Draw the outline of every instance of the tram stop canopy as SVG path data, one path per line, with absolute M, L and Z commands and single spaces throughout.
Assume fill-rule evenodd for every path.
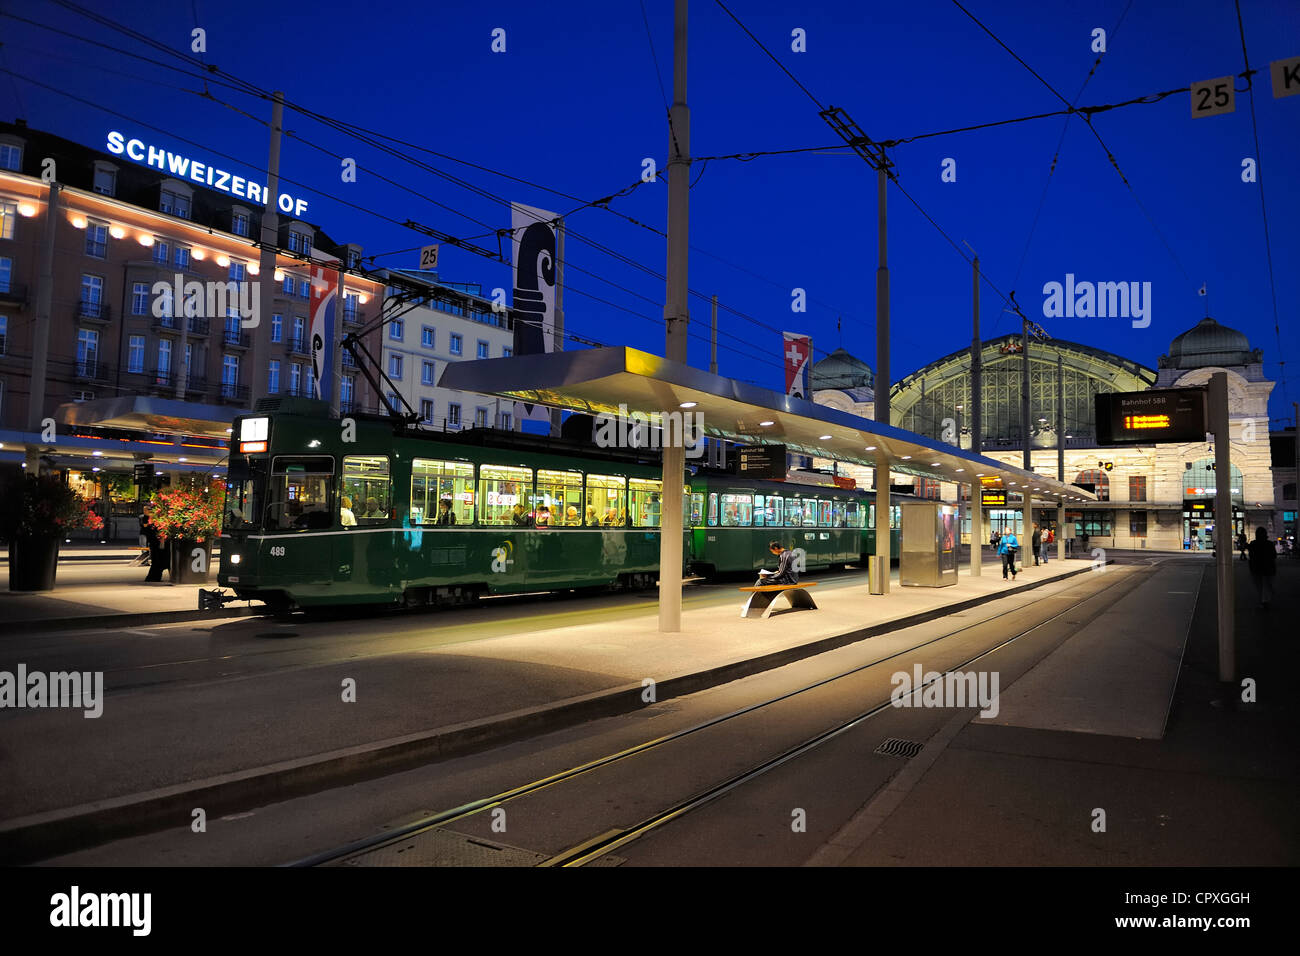
M 742 444 L 783 444 L 791 452 L 872 467 L 887 465 L 891 471 L 954 483 L 1000 483 L 1009 492 L 1025 496 L 1026 503 L 1095 502 L 1095 496 L 1080 488 L 895 427 L 694 368 L 626 346 L 539 354 L 447 364 L 439 386 L 597 415 L 640 414 L 652 418 L 685 410 L 700 414 L 705 435 Z

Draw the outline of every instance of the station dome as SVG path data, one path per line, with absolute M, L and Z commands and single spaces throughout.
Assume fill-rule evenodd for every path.
M 813 364 L 810 374 L 812 392 L 826 389 L 849 390 L 873 387 L 874 373 L 866 363 L 855 357 L 842 348 L 838 348 L 827 357 Z
M 1191 329 L 1176 337 L 1171 343 L 1168 355 L 1160 357 L 1161 368 L 1184 369 L 1241 366 L 1262 362 L 1262 351 L 1252 350 L 1246 335 L 1236 330 L 1223 325 L 1208 316 Z

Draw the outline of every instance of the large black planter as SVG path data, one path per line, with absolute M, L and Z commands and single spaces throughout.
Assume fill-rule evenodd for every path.
M 37 537 L 16 538 L 9 543 L 9 586 L 11 591 L 35 591 L 50 590 L 54 589 L 60 539 L 57 535 Z
M 189 539 L 173 539 L 170 543 L 170 584 L 208 584 L 211 569 L 211 541 L 200 541 Z M 199 563 L 203 570 L 198 572 L 194 568 L 196 551 L 202 552 L 202 559 Z

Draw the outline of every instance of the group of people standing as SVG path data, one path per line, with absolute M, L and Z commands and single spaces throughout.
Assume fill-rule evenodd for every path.
M 1009 530 L 1002 532 L 995 530 L 990 534 L 990 543 L 996 553 L 1002 557 L 1004 581 L 1009 576 L 1013 581 L 1019 569 L 1016 562 L 1017 555 L 1021 547 L 1019 540 L 1014 531 Z M 1049 559 L 1049 550 L 1056 542 L 1055 531 L 1049 528 L 1045 530 L 1034 522 L 1031 538 L 1031 549 L 1034 556 L 1034 563 L 1037 567 L 1040 562 L 1045 565 Z

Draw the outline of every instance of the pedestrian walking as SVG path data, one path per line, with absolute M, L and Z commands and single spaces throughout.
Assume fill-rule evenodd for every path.
M 1245 531 L 1238 533 L 1236 541 L 1237 547 L 1241 554 L 1242 560 L 1248 560 L 1248 541 L 1244 532 Z
M 1034 557 L 1034 564 L 1038 567 L 1043 545 L 1042 532 L 1038 524 L 1034 522 L 1031 538 L 1031 547 Z
M 1019 547 L 1019 542 L 1014 532 L 1008 531 L 1000 536 L 997 552 L 1003 556 L 1003 576 L 1005 581 L 1009 571 L 1011 578 L 1014 582 L 1017 571 L 1016 566 L 1016 554 Z
M 1052 547 L 1055 543 L 1055 531 L 1049 528 L 1043 542 L 1042 559 L 1045 565 L 1048 561 L 1050 552 Z
M 1272 598 L 1273 580 L 1276 574 L 1276 552 L 1274 544 L 1268 539 L 1266 527 L 1257 527 L 1255 540 L 1247 545 L 1249 569 L 1259 597 L 1259 607 L 1265 609 L 1269 607 Z
M 169 562 L 169 554 L 167 544 L 161 537 L 159 531 L 152 518 L 151 508 L 146 508 L 141 514 L 141 534 L 144 538 L 150 554 L 149 572 L 144 581 L 156 583 L 161 582 L 164 569 L 170 573 Z

